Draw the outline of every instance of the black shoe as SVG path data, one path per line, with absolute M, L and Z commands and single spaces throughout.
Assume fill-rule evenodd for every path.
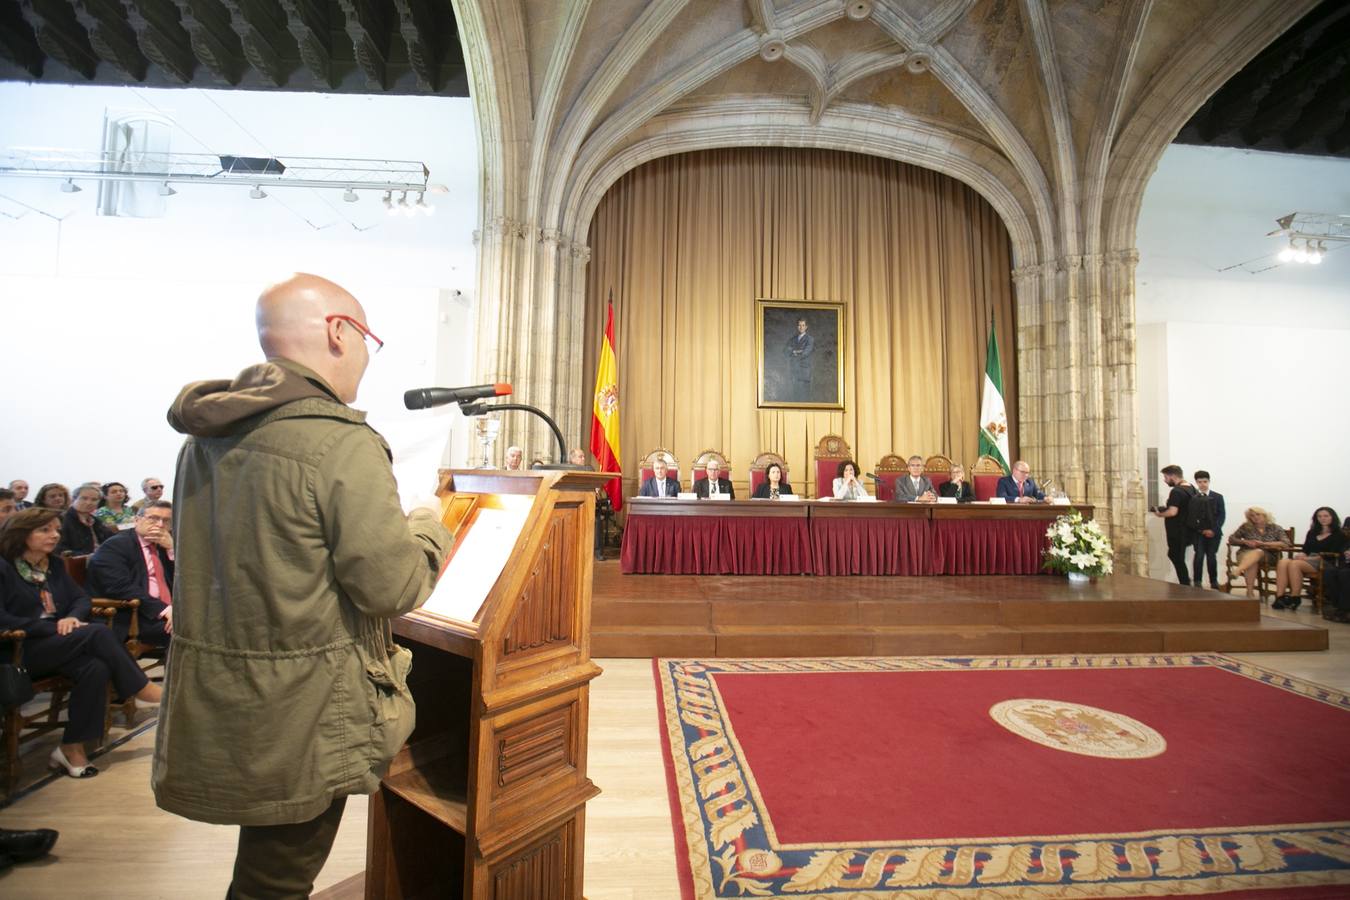
M 1286 602 L 1285 608 L 1293 611 L 1297 611 L 1301 605 L 1302 601 L 1301 597 L 1289 597 Z
M 1287 608 L 1287 598 L 1283 597 L 1277 597 L 1272 603 L 1272 609 L 1282 610 Z
M 49 829 L 42 829 L 23 831 L 0 829 L 0 856 L 5 856 L 15 862 L 23 862 L 33 860 L 44 856 L 52 849 L 59 835 L 57 831 Z

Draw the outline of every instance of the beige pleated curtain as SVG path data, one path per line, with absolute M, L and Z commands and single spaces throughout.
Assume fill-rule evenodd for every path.
M 1009 237 L 997 214 L 974 190 L 943 174 L 879 158 L 833 151 L 751 148 L 702 151 L 654 160 L 624 175 L 600 202 L 590 229 L 584 383 L 590 400 L 608 296 L 613 292 L 620 395 L 621 445 L 626 494 L 635 492 L 640 458 L 660 445 L 676 453 L 686 485 L 695 454 L 712 447 L 727 454 L 737 484 L 747 483 L 749 462 L 761 451 L 776 451 L 787 459 L 790 479 L 801 493 L 812 491 L 813 449 L 824 434 L 842 434 L 865 472 L 883 456 L 944 453 L 968 465 L 975 463 L 990 314 L 997 322 L 1011 435 L 1015 454 L 1017 386 Z M 843 353 L 845 410 L 757 409 L 756 298 L 844 303 Z

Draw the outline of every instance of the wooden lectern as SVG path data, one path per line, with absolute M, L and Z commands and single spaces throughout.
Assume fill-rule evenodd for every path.
M 566 471 L 449 470 L 440 478 L 445 522 L 456 538 L 446 571 L 426 606 L 394 622 L 395 639 L 415 655 L 408 683 L 416 701 L 417 726 L 370 802 L 365 897 L 369 900 L 422 897 L 582 900 L 585 803 L 600 792 L 587 777 L 588 688 L 601 669 L 590 661 L 590 613 L 595 490 L 614 475 Z

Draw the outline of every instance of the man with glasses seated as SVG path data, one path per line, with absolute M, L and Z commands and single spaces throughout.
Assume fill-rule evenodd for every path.
M 162 499 L 164 489 L 164 485 L 161 479 L 153 477 L 147 477 L 141 481 L 142 498 L 131 504 L 130 508 L 134 511 L 138 512 L 148 504 Z
M 172 631 L 172 589 L 175 566 L 172 537 L 172 503 L 163 499 L 149 503 L 137 513 L 133 529 L 119 532 L 100 545 L 90 560 L 88 571 L 88 588 L 92 596 L 120 600 L 138 599 L 139 640 L 143 643 L 161 646 L 167 645 Z M 130 623 L 130 610 L 119 610 L 113 626 L 122 640 L 126 639 Z

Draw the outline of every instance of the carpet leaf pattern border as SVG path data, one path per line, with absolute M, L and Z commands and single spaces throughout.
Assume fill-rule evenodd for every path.
M 1155 654 L 994 657 L 903 657 L 899 658 L 654 660 L 669 785 L 685 900 L 743 897 L 789 897 L 827 900 L 894 900 L 903 896 L 931 900 L 987 900 L 1177 896 L 1253 890 L 1281 890 L 1350 884 L 1350 822 L 1114 835 L 1022 837 L 955 844 L 904 842 L 891 846 L 774 847 L 762 800 L 746 770 L 712 678 L 717 673 L 979 671 L 1067 668 L 1216 667 L 1350 712 L 1350 695 L 1219 654 Z

